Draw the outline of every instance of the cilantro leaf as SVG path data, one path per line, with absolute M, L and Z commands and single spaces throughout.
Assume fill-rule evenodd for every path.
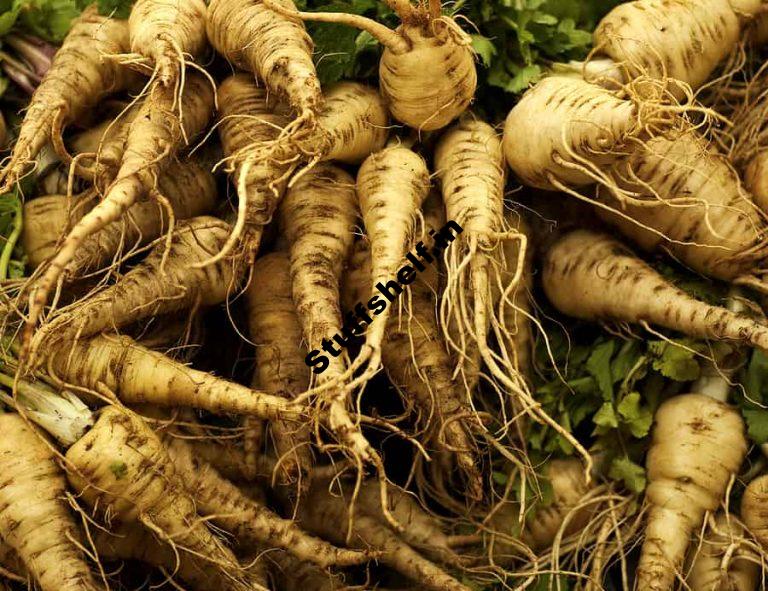
M 640 494 L 645 488 L 646 484 L 646 476 L 645 469 L 641 466 L 632 461 L 629 457 L 623 456 L 612 459 L 609 475 L 613 479 L 622 481 L 629 490 Z
M 762 409 L 743 409 L 742 413 L 748 428 L 748 435 L 756 444 L 761 445 L 768 442 L 768 410 Z
M 700 366 L 696 358 L 697 347 L 687 340 L 680 340 L 676 342 L 664 341 L 656 341 L 649 343 L 649 350 L 655 357 L 652 362 L 653 368 L 666 377 L 679 382 L 685 382 L 697 379 L 700 373 Z
M 110 15 L 116 18 L 126 19 L 129 15 L 133 4 L 135 0 L 98 0 L 97 4 L 99 13 L 103 15 Z
M 617 411 L 622 418 L 622 422 L 626 424 L 634 437 L 639 438 L 645 437 L 649 433 L 651 425 L 653 421 L 653 414 L 649 408 L 641 405 L 641 395 L 637 392 L 632 392 L 621 400 L 617 407 Z
M 611 340 L 597 346 L 592 352 L 586 364 L 586 367 L 589 373 L 596 381 L 602 395 L 605 400 L 611 400 L 613 396 L 613 379 L 611 371 L 611 361 L 616 345 L 615 341 Z
M 605 402 L 593 417 L 593 421 L 597 426 L 612 428 L 617 428 L 619 425 L 618 419 L 615 412 L 614 407 L 612 402 Z

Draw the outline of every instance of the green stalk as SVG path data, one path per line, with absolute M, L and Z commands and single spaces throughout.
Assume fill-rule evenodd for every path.
M 12 255 L 22 230 L 22 208 L 20 200 L 16 198 L 14 209 L 14 219 L 11 233 L 7 239 L 0 256 L 0 281 L 4 280 L 8 278 L 8 271 Z

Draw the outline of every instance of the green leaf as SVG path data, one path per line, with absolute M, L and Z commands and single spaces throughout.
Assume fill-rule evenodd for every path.
M 612 400 L 613 396 L 613 379 L 611 371 L 611 359 L 615 350 L 615 341 L 611 340 L 599 345 L 595 348 L 587 361 L 586 366 L 589 372 L 596 380 L 602 395 L 605 400 Z
M 653 414 L 650 409 L 641 405 L 641 395 L 637 392 L 633 392 L 628 395 L 618 404 L 617 409 L 625 424 L 627 424 L 633 436 L 637 438 L 643 438 L 649 433 L 653 420 Z
M 748 428 L 748 435 L 756 444 L 761 445 L 768 442 L 768 410 L 762 409 L 743 409 L 742 412 Z
M 0 3 L 0 35 L 5 35 L 10 31 L 17 21 L 21 6 L 18 2 L 13 2 L 10 0 L 2 0 Z
M 676 381 L 685 382 L 697 379 L 700 374 L 700 366 L 696 358 L 696 351 L 688 341 L 682 341 L 678 344 L 666 341 L 654 341 L 649 344 L 649 351 L 655 355 L 653 362 L 653 368 L 665 376 Z
M 17 5 L 21 6 L 18 21 L 20 27 L 46 40 L 58 42 L 64 39 L 69 30 L 73 20 L 80 14 L 82 8 L 76 0 L 17 0 Z
M 129 15 L 133 4 L 135 0 L 98 0 L 98 10 L 101 15 L 110 15 L 116 18 L 126 19 Z
M 497 50 L 490 39 L 478 34 L 471 35 L 473 49 L 477 53 L 485 67 L 490 67 L 494 56 L 497 54 Z
M 637 464 L 627 457 L 625 456 L 612 459 L 609 475 L 613 479 L 622 481 L 627 488 L 636 493 L 640 493 L 645 489 L 646 483 L 646 478 L 645 469 Z
M 742 381 L 748 398 L 758 402 L 765 402 L 766 385 L 768 385 L 768 356 L 759 350 L 755 349 L 752 354 Z
M 612 402 L 605 402 L 593 417 L 593 422 L 599 426 L 609 428 L 617 428 L 619 425 L 618 418 L 615 412 L 614 407 Z

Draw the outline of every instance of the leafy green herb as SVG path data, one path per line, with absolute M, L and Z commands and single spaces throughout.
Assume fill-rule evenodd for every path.
M 116 18 L 120 18 L 124 19 L 128 18 L 132 6 L 135 0 L 98 0 L 97 6 L 100 14 L 105 15 L 110 15 Z
M 639 493 L 645 489 L 646 483 L 646 476 L 645 469 L 624 455 L 623 457 L 614 458 L 610 465 L 609 476 L 614 479 L 622 481 L 628 489 L 634 492 Z
M 748 430 L 749 437 L 757 444 L 768 443 L 768 356 L 758 350 L 754 350 L 741 374 L 740 379 L 743 389 L 735 389 L 734 398 L 741 408 Z

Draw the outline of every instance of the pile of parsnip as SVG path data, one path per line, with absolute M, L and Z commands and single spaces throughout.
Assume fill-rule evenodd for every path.
M 470 591 L 510 588 L 753 590 L 764 587 L 768 556 L 768 474 L 734 401 L 741 367 L 753 348 L 768 353 L 768 324 L 759 306 L 768 292 L 768 87 L 759 47 L 768 40 L 768 0 L 634 0 L 605 15 L 594 34 L 594 50 L 584 63 L 557 64 L 513 106 L 503 127 L 472 110 L 479 84 L 469 24 L 450 16 L 439 0 L 385 0 L 401 22 L 395 30 L 357 14 L 302 12 L 289 0 L 136 0 L 127 22 L 87 8 L 73 25 L 36 91 L 0 170 L 0 193 L 23 192 L 24 210 L 0 257 L 1 269 L 18 239 L 27 260 L 29 276 L 0 285 L 0 590 L 83 591 L 126 589 L 253 590 L 414 589 Z M 644 494 L 628 490 L 608 467 L 600 439 L 550 415 L 536 396 L 542 368 L 533 347 L 552 357 L 545 325 L 555 313 L 643 338 L 692 338 L 712 345 L 695 349 L 705 371 L 681 393 L 667 389 L 655 398 Z M 305 20 L 356 27 L 382 45 L 378 87 L 352 80 L 321 87 Z M 696 298 L 655 267 L 658 257 L 730 288 L 728 299 L 712 303 Z M 544 431 L 556 434 L 570 457 L 532 453 L 528 444 Z M 638 378 L 628 369 L 612 378 L 630 388 Z

